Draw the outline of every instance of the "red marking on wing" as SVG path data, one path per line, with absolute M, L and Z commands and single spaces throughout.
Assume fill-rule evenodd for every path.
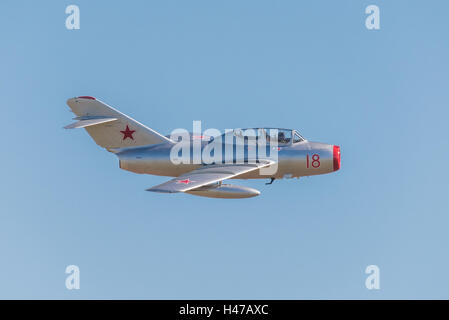
M 188 184 L 192 182 L 194 182 L 189 179 L 184 179 L 186 180 L 177 180 L 177 183 Z

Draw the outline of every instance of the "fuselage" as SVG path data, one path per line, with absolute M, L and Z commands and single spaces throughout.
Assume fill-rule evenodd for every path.
M 276 168 L 267 174 L 268 169 L 263 172 L 259 170 L 240 175 L 237 179 L 260 179 L 273 178 L 277 179 L 316 175 L 334 172 L 340 168 L 340 150 L 338 146 L 322 143 L 304 140 L 299 142 L 276 146 L 277 151 Z M 161 144 L 123 149 L 116 153 L 120 162 L 120 168 L 126 170 L 136 173 L 176 177 L 189 172 L 206 164 L 211 164 L 201 159 L 201 162 L 195 161 L 195 150 L 191 143 L 188 145 L 190 157 L 185 163 L 174 163 L 172 149 L 174 144 L 165 143 Z M 263 159 L 265 156 L 260 156 L 258 152 L 254 152 L 255 146 L 244 145 L 240 153 L 236 152 L 236 146 L 223 144 L 222 151 L 224 155 L 225 150 L 234 150 L 232 157 L 223 156 L 220 162 L 213 162 L 212 164 L 225 163 L 246 163 Z M 200 147 L 196 152 L 204 153 L 205 149 L 210 142 L 200 141 Z M 270 148 L 269 144 L 266 148 L 267 159 L 270 155 Z

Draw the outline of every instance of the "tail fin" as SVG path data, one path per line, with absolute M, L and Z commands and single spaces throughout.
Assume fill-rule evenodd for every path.
M 65 127 L 66 129 L 79 128 L 85 128 L 88 133 L 95 141 L 99 146 L 109 149 L 147 145 L 171 142 L 171 140 L 120 112 L 100 101 L 92 97 L 86 96 L 81 96 L 67 100 L 67 104 L 76 115 L 74 119 L 79 121 Z

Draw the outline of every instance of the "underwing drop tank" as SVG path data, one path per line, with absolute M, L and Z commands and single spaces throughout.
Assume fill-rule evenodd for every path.
M 232 199 L 247 198 L 258 196 L 261 193 L 257 190 L 252 188 L 234 185 L 228 184 L 217 184 L 213 185 L 205 186 L 192 190 L 185 192 L 193 195 L 214 198 Z

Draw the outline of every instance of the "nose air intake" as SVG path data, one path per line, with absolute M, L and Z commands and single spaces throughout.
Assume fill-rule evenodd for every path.
M 335 145 L 333 147 L 333 170 L 335 171 L 339 170 L 341 165 L 340 166 L 341 161 L 340 152 L 340 147 Z

